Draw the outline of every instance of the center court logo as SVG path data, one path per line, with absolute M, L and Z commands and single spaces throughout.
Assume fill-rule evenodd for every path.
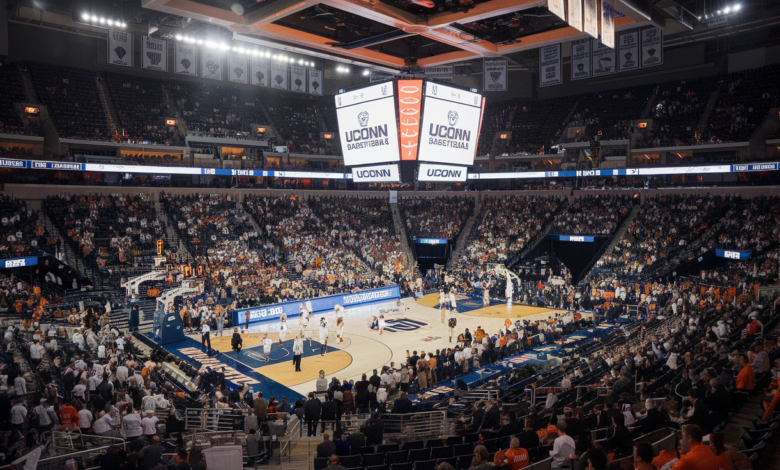
M 408 332 L 416 330 L 428 325 L 426 323 L 419 321 L 406 318 L 401 319 L 391 319 L 386 321 L 387 326 L 384 329 L 384 331 L 391 332 Z

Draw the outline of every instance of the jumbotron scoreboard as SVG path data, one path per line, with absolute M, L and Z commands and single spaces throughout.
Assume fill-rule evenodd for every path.
M 485 102 L 484 98 L 478 93 L 451 85 L 423 79 L 400 79 L 370 85 L 345 91 L 336 95 L 335 99 L 344 164 L 352 169 L 352 179 L 356 182 L 400 182 L 399 161 L 419 161 L 417 180 L 422 181 L 466 181 L 468 167 L 473 165 L 478 143 Z

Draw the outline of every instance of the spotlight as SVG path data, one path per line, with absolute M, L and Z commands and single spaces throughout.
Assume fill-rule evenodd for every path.
M 109 26 L 113 26 L 114 23 L 113 20 L 109 19 L 107 22 Z
M 174 36 L 177 41 L 181 41 L 182 40 L 182 36 L 180 34 L 178 34 Z
M 368 69 L 365 69 L 363 72 L 363 76 L 368 76 L 370 73 Z
M 219 47 L 223 50 L 226 51 L 230 49 L 230 46 L 227 44 L 223 44 Z
M 270 58 L 271 57 L 271 53 L 270 51 L 266 51 L 265 56 L 266 58 Z
M 125 28 L 127 26 L 125 22 L 123 20 L 122 22 L 119 26 L 122 28 Z
M 272 57 L 273 60 L 277 60 L 277 55 L 274 54 Z
M 731 12 L 731 8 L 730 6 L 726 6 L 724 9 L 724 13 L 727 14 L 729 14 Z
M 722 13 L 721 10 L 718 10 L 717 13 L 719 15 Z
M 100 19 L 99 17 L 99 23 L 101 24 L 105 24 L 105 20 L 106 22 L 105 18 L 101 17 Z
M 91 18 L 92 22 L 96 22 L 98 21 L 98 17 L 94 15 L 92 15 Z
M 303 65 L 304 63 L 304 62 L 301 58 L 299 61 L 299 65 Z
M 741 8 L 741 4 L 736 4 L 733 6 L 733 10 L 735 11 L 739 11 Z
M 290 59 L 289 57 L 289 62 L 292 63 L 296 62 L 295 61 L 295 59 L 291 57 Z
M 199 39 L 197 40 L 197 44 L 202 45 L 203 43 L 203 41 Z
M 82 20 L 85 21 L 89 21 L 90 19 L 90 15 L 88 13 L 84 12 L 83 14 L 82 12 Z

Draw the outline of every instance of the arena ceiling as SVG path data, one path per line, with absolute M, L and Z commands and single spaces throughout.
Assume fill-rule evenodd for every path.
M 427 67 L 481 58 L 502 56 L 543 46 L 587 37 L 550 13 L 546 8 L 547 0 L 142 0 L 142 7 L 224 27 L 235 33 L 237 38 L 271 41 L 302 47 L 336 59 L 348 59 L 398 69 L 406 65 Z M 616 30 L 650 24 L 649 8 L 639 7 L 632 1 L 617 1 Z

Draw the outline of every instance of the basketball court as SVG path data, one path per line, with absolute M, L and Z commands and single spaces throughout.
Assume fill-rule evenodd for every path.
M 293 337 L 300 332 L 298 318 L 288 320 L 289 329 L 282 345 L 278 342 L 280 322 L 269 322 L 251 326 L 248 332 L 242 329 L 243 349 L 238 356 L 231 349 L 232 329 L 224 329 L 224 336 L 211 338 L 212 346 L 235 361 L 303 395 L 314 390 L 319 371 L 324 369 L 328 383 L 333 376 L 341 380 L 360 380 L 363 374 L 372 375 L 374 369 L 380 371 L 383 366 L 399 367 L 414 350 L 420 354 L 454 346 L 456 337 L 467 328 L 473 333 L 480 326 L 490 334 L 497 333 L 507 318 L 513 321 L 522 318 L 533 321 L 554 315 L 558 310 L 517 305 L 508 308 L 505 303 L 494 301 L 487 307 L 482 307 L 482 300 L 463 296 L 458 297 L 458 314 L 447 313 L 443 324 L 438 306 L 438 294 L 430 294 L 417 301 L 411 298 L 402 299 L 402 304 L 399 308 L 395 302 L 379 303 L 346 310 L 345 317 L 344 342 L 337 342 L 335 314 L 314 315 L 309 326 L 313 341 L 304 340 L 304 353 L 302 357 L 301 372 L 295 372 L 292 360 Z M 329 336 L 323 356 L 317 327 L 321 316 L 328 318 Z M 384 315 L 387 324 L 382 334 L 368 328 L 370 317 Z M 265 333 L 274 341 L 267 363 L 261 345 Z M 451 343 L 448 319 L 456 317 L 457 323 Z M 190 335 L 192 339 L 199 341 L 200 335 Z

